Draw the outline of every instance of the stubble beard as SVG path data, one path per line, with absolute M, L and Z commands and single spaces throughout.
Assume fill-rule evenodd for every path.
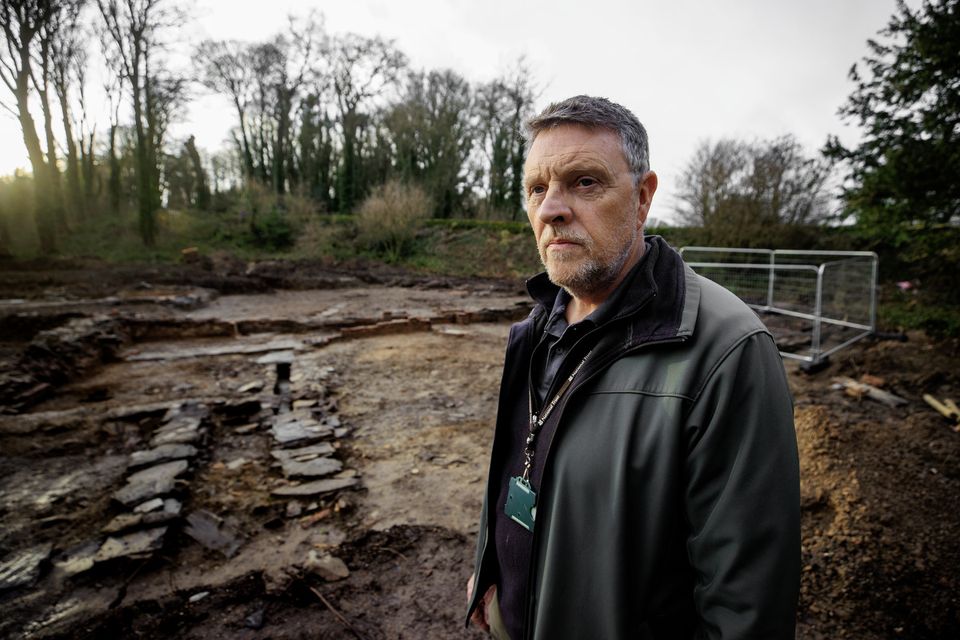
M 623 243 L 613 250 L 598 253 L 595 241 L 588 236 L 568 233 L 556 233 L 549 237 L 551 241 L 560 238 L 578 243 L 585 254 L 566 258 L 556 253 L 548 255 L 546 245 L 538 247 L 541 260 L 551 282 L 563 288 L 574 298 L 585 298 L 610 287 L 617 279 L 630 256 L 631 250 L 637 239 L 639 231 L 636 227 L 631 225 Z

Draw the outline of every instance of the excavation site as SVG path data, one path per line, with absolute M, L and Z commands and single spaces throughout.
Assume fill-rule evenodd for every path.
M 79 260 L 5 262 L 0 271 L 0 638 L 483 638 L 483 633 L 464 628 L 465 582 L 470 575 L 507 332 L 531 307 L 522 282 L 429 276 L 382 267 L 331 268 L 310 262 L 221 260 L 199 265 L 126 266 Z M 827 365 L 810 371 L 787 359 L 801 460 L 803 549 L 798 638 L 947 638 L 960 629 L 960 434 L 921 397 L 957 398 L 957 341 L 933 341 L 920 332 L 892 339 L 868 337 L 833 355 Z

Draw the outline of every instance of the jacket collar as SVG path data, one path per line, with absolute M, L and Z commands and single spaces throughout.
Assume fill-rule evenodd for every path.
M 659 236 L 647 236 L 645 240 L 646 248 L 643 256 L 611 296 L 616 305 L 602 325 L 624 319 L 628 321 L 624 347 L 629 347 L 646 342 L 686 338 L 692 335 L 698 313 L 700 294 L 700 287 L 695 275 L 683 262 L 681 257 Z M 537 304 L 531 317 L 538 323 L 552 308 L 560 287 L 550 282 L 545 272 L 527 280 L 527 291 Z

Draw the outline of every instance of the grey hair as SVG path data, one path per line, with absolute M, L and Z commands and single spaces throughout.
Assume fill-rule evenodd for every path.
M 605 98 L 579 95 L 549 105 L 539 114 L 527 120 L 524 124 L 523 133 L 528 151 L 536 137 L 541 131 L 565 124 L 574 124 L 594 128 L 606 129 L 618 134 L 625 157 L 630 168 L 638 182 L 649 170 L 649 157 L 648 138 L 645 128 L 634 114 L 624 107 Z

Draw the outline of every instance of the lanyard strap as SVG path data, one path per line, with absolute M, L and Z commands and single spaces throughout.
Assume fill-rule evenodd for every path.
M 568 390 L 576 376 L 584 365 L 591 354 L 591 349 L 567 378 L 549 403 L 539 416 L 533 412 L 532 403 L 532 389 L 528 396 L 529 404 L 529 432 L 526 440 L 524 452 L 524 467 L 522 477 L 524 481 L 528 483 L 534 455 L 534 443 L 537 435 L 552 411 L 562 397 Z

